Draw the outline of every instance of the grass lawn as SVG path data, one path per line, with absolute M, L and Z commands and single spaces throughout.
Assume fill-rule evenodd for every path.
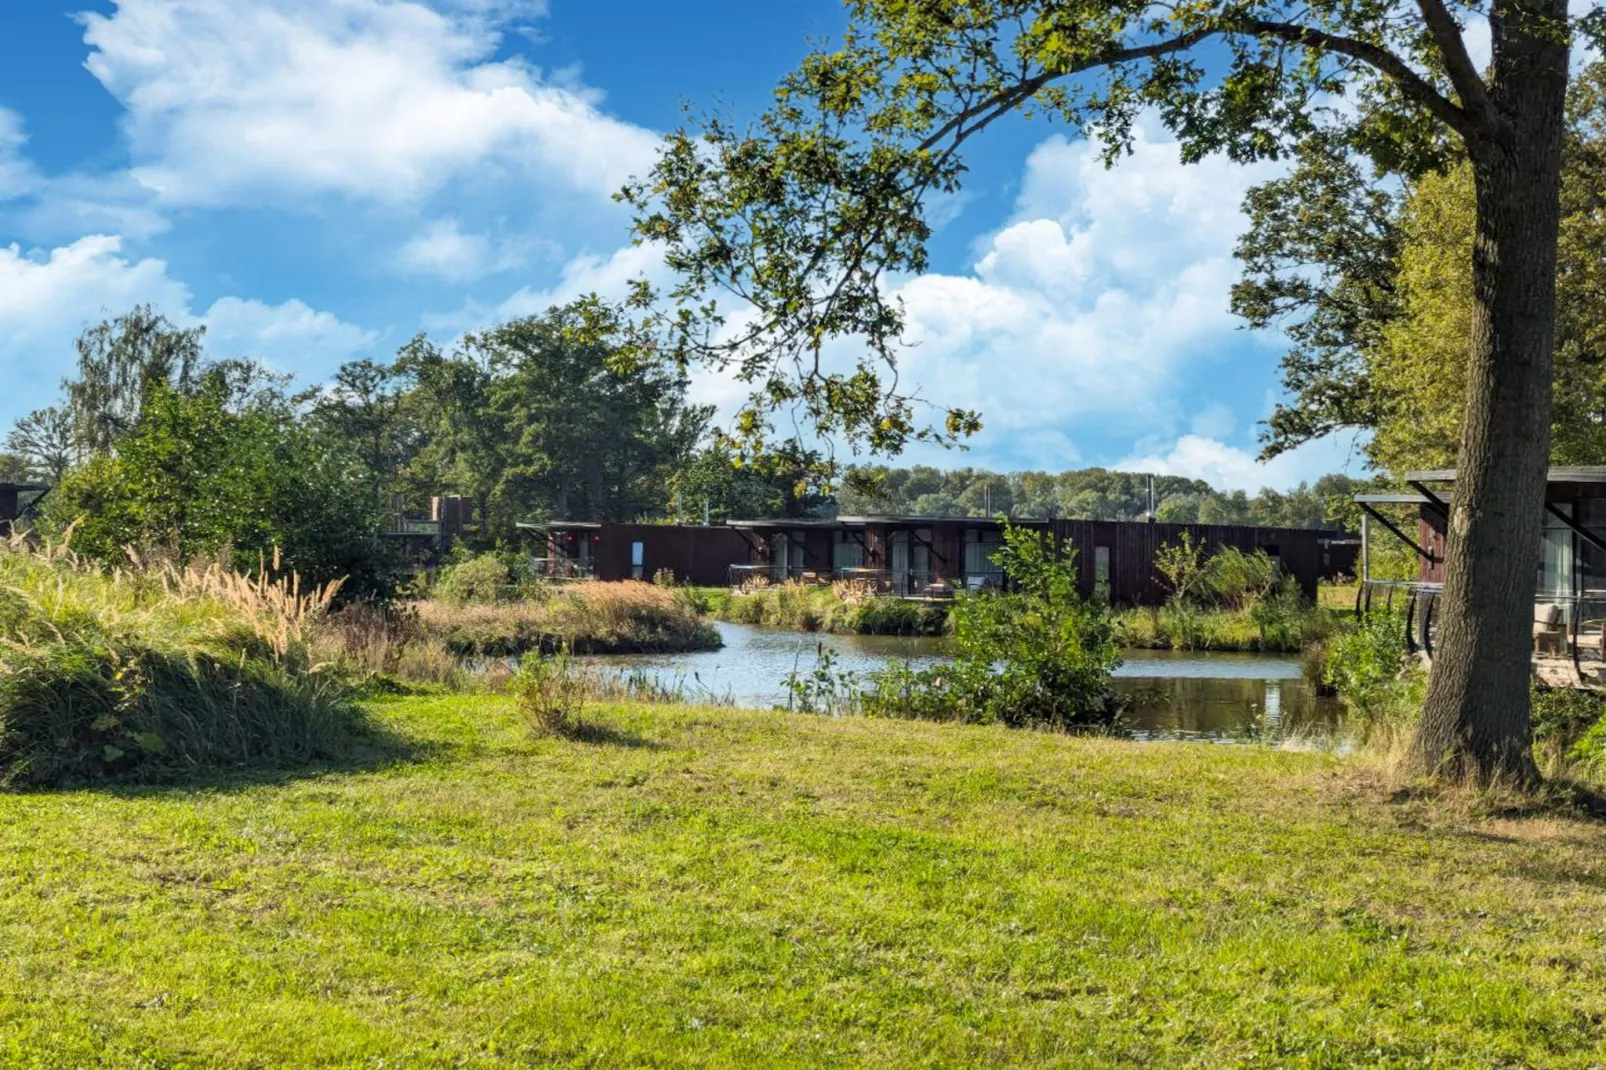
M 891 1065 L 1601 1066 L 1606 1049 L 1606 827 L 1551 818 L 1473 818 L 1440 802 L 1390 800 L 1364 766 L 1320 755 L 1205 745 L 1147 745 L 985 729 L 675 708 L 609 708 L 589 741 L 529 740 L 501 698 L 394 699 L 373 710 L 410 749 L 351 768 L 169 788 L 97 789 L 0 797 L 0 1066 Z

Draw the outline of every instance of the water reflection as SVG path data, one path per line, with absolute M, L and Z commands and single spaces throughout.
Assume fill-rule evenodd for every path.
M 1131 703 L 1128 727 L 1141 738 L 1233 740 L 1285 737 L 1292 734 L 1328 732 L 1338 721 L 1341 712 L 1337 702 L 1317 696 L 1293 658 L 1275 656 L 1178 652 L 1127 651 L 1114 685 Z M 927 638 L 837 636 L 776 631 L 720 622 L 718 626 L 726 645 L 722 650 L 687 654 L 592 658 L 586 660 L 649 676 L 665 684 L 681 684 L 692 696 L 727 698 L 746 708 L 766 708 L 785 703 L 784 677 L 791 671 L 809 672 L 822 646 L 836 656 L 838 668 L 867 676 L 892 661 L 907 661 L 916 668 L 946 660 L 944 640 Z

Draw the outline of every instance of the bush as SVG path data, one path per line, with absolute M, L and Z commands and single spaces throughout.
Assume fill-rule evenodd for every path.
M 1279 571 L 1277 562 L 1261 550 L 1246 552 L 1234 547 L 1227 547 L 1220 550 L 1212 557 L 1206 570 L 1204 584 L 1222 603 L 1245 611 L 1272 594 L 1278 585 Z
M 1413 720 L 1419 715 L 1425 691 L 1425 673 L 1407 657 L 1406 624 L 1403 614 L 1386 610 L 1375 610 L 1359 619 L 1352 628 L 1335 634 L 1328 643 L 1322 679 L 1342 697 L 1363 738 L 1376 729 Z
M 943 635 L 948 625 L 948 608 L 940 604 L 915 602 L 854 591 L 843 585 L 828 587 L 789 582 L 730 596 L 713 607 L 720 618 L 729 622 L 810 632 L 821 631 L 837 634 L 889 635 Z
M 566 656 L 550 657 L 532 656 L 524 658 L 509 684 L 509 689 L 532 732 L 538 737 L 557 736 L 570 739 L 581 730 L 588 684 L 581 673 L 575 672 Z
M 1531 725 L 1536 757 L 1543 765 L 1553 765 L 1566 761 L 1578 761 L 1592 774 L 1606 773 L 1606 730 L 1600 726 L 1606 715 L 1606 697 L 1597 692 L 1570 688 L 1544 688 L 1536 686 L 1532 688 Z
M 494 554 L 484 554 L 444 568 L 434 590 L 435 597 L 455 606 L 474 603 L 488 604 L 504 601 L 514 590 L 508 566 Z
M 1120 710 L 1109 683 L 1120 658 L 1107 608 L 1079 597 L 1073 556 L 1057 556 L 1039 533 L 1005 526 L 1003 547 L 996 557 L 1015 593 L 960 594 L 952 609 L 955 662 L 919 671 L 897 666 L 872 678 L 876 688 L 863 698 L 864 711 L 871 715 L 1070 729 L 1114 726 Z

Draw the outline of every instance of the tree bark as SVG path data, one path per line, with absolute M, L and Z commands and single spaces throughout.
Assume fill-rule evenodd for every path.
M 1424 711 L 1411 749 L 1417 771 L 1487 784 L 1499 780 L 1530 783 L 1536 780 L 1529 721 L 1532 625 L 1549 449 L 1561 158 L 1569 49 L 1553 28 L 1566 20 L 1565 0 L 1529 0 L 1495 12 L 1495 53 L 1490 85 L 1493 110 L 1482 136 L 1467 139 L 1476 186 L 1477 218 L 1473 271 L 1476 308 L 1468 358 L 1467 393 L 1457 476 L 1451 502 L 1437 644 Z

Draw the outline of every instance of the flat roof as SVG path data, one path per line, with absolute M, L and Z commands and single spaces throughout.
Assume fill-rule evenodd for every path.
M 576 530 L 580 529 L 589 530 L 600 529 L 602 526 L 601 522 L 575 521 L 549 521 L 547 522 L 515 522 L 515 528 L 525 530 L 541 530 L 562 529 Z
M 726 527 L 748 529 L 830 528 L 844 525 L 849 522 L 849 518 L 829 519 L 812 518 L 808 519 L 765 518 L 759 519 L 727 520 Z
M 1606 466 L 1555 466 L 1548 469 L 1547 476 L 1547 483 L 1606 483 Z M 1413 482 L 1454 482 L 1457 477 L 1457 469 L 1440 469 L 1434 470 L 1409 471 L 1405 475 L 1406 480 Z
M 51 485 L 31 483 L 14 483 L 0 482 L 0 491 L 17 492 L 47 491 L 51 489 Z
M 1430 504 L 1430 500 L 1425 496 L 1418 493 L 1378 493 L 1376 494 L 1363 494 L 1353 496 L 1352 501 L 1358 504 Z
M 963 516 L 953 515 L 933 516 L 889 514 L 885 515 L 866 515 L 844 516 L 838 519 L 844 523 L 861 524 L 871 523 L 880 524 L 908 524 L 959 523 L 998 526 L 1001 521 L 995 516 Z M 1010 518 L 1009 522 L 1016 525 L 1039 524 L 1052 523 L 1047 518 Z

